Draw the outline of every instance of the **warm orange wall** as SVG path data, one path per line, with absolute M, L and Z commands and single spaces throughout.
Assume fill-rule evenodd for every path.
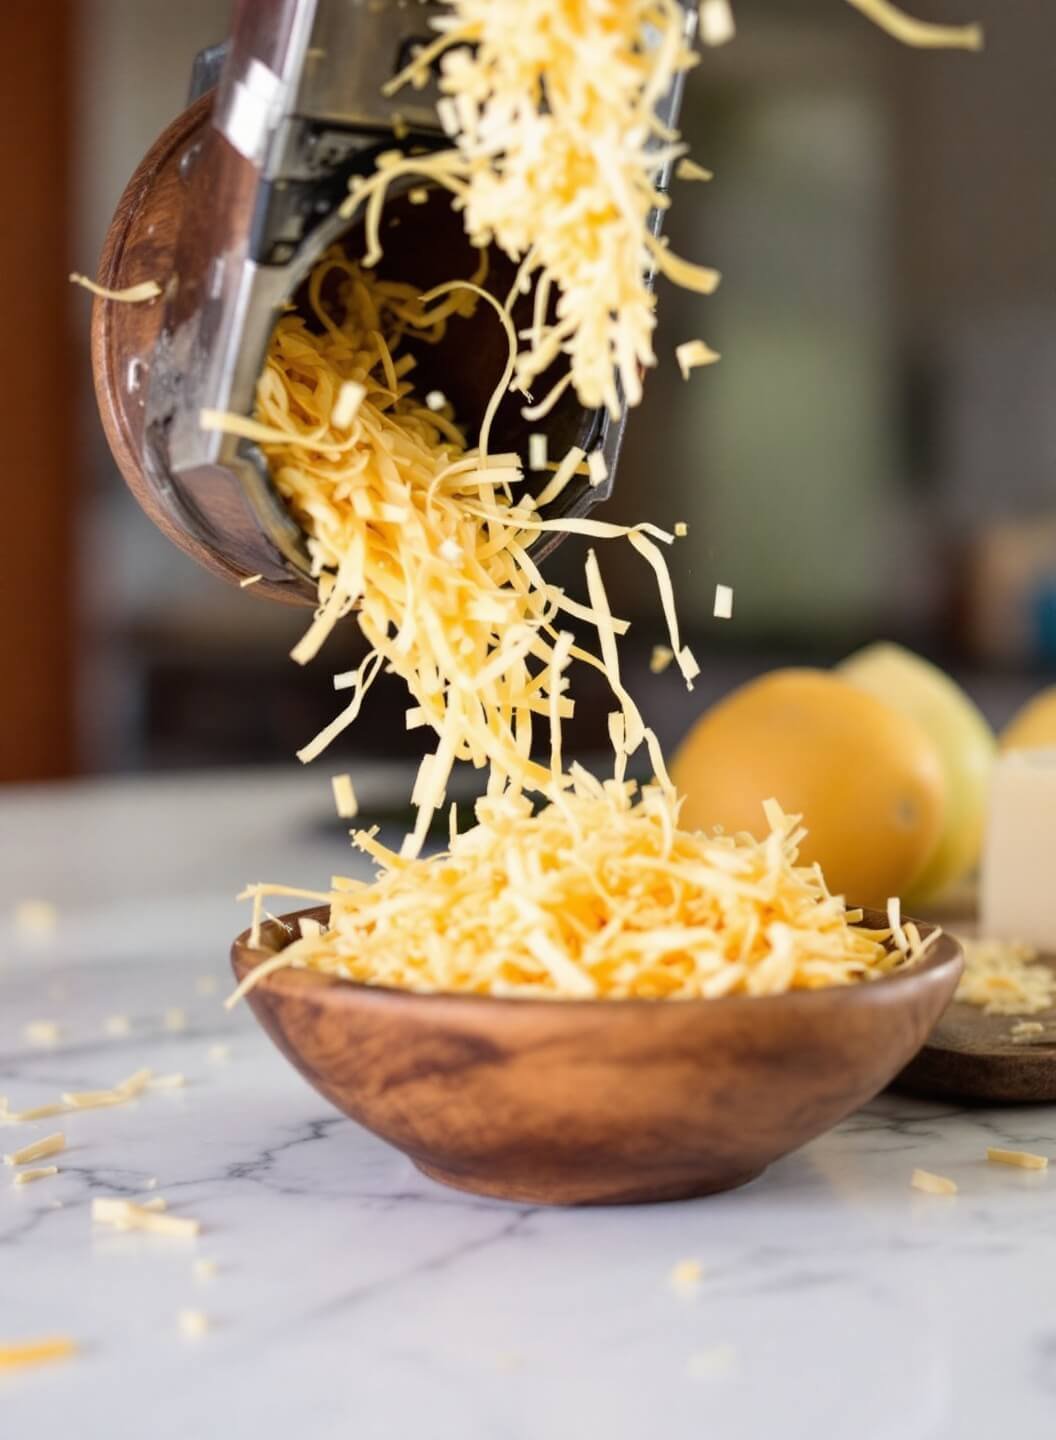
M 75 0 L 4 0 L 2 20 L 3 82 L 0 86 L 0 174 L 3 178 L 3 213 L 0 222 L 0 310 L 4 316 L 0 349 L 0 705 L 0 781 L 38 779 L 69 773 L 74 763 L 73 529 L 77 472 L 73 344 L 68 325 L 69 290 L 66 281 L 72 205 L 70 195 L 71 40 L 76 12 Z

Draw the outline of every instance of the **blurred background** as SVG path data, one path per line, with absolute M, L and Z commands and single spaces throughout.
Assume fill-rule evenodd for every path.
M 712 185 L 678 185 L 668 231 L 675 250 L 720 268 L 723 286 L 707 301 L 660 286 L 659 368 L 632 420 L 609 519 L 690 523 L 672 562 L 682 614 L 704 673 L 691 697 L 675 673 L 648 675 L 651 646 L 665 639 L 651 573 L 626 546 L 608 545 L 601 558 L 616 610 L 632 619 L 626 666 L 647 717 L 671 746 L 703 705 L 745 677 L 780 663 L 826 663 L 879 636 L 902 640 L 958 674 L 998 725 L 1056 669 L 1056 192 L 1054 181 L 1056 8 L 1042 0 L 920 0 L 912 9 L 932 20 L 982 20 L 988 40 L 983 55 L 906 51 L 836 0 L 737 0 L 737 42 L 707 56 L 689 80 L 682 125 L 695 157 L 717 173 Z M 7 559 L 0 622 L 0 780 L 284 762 L 334 713 L 331 671 L 355 652 L 355 633 L 306 671 L 286 656 L 308 617 L 215 581 L 162 539 L 125 491 L 96 420 L 88 352 L 89 297 L 65 284 L 70 268 L 91 272 L 123 186 L 155 137 L 183 107 L 194 52 L 225 35 L 226 0 L 7 0 L 4 23 L 10 63 L 0 133 L 9 202 L 0 242 L 9 342 L 0 353 L 0 427 L 6 439 Z M 377 686 L 361 720 L 340 742 L 341 760 L 417 754 L 421 736 L 404 736 L 399 685 Z M 607 701 L 585 687 L 572 743 L 583 751 L 603 749 Z M 724 354 L 722 363 L 682 383 L 672 353 L 679 342 L 699 335 Z M 550 573 L 579 593 L 584 550 L 570 540 L 551 558 Z M 733 621 L 711 617 L 716 582 L 735 588 Z

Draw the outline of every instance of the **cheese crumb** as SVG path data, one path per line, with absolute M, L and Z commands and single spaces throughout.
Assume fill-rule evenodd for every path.
M 3 1155 L 4 1163 L 9 1166 L 18 1166 L 59 1153 L 65 1149 L 65 1136 L 61 1131 L 31 1143 L 14 1152 Z
M 194 1238 L 201 1232 L 201 1222 L 190 1217 L 155 1212 L 147 1207 L 119 1197 L 97 1197 L 92 1201 L 91 1216 L 94 1222 L 111 1226 L 120 1230 L 138 1230 L 174 1238 Z
M 222 1063 L 228 1061 L 231 1057 L 231 1050 L 228 1044 L 220 1042 L 210 1046 L 208 1052 L 208 1058 L 211 1062 L 218 1063 Z
M 219 988 L 218 981 L 215 976 L 209 975 L 202 975 L 197 978 L 195 982 L 195 990 L 198 995 L 203 996 L 211 996 L 217 993 Z
M 338 816 L 343 819 L 350 819 L 355 817 L 358 812 L 358 804 L 350 775 L 344 773 L 332 777 L 331 781 L 333 796 Z
M 548 441 L 546 433 L 534 432 L 529 436 L 529 468 L 534 471 L 540 471 L 546 468 L 548 459 Z
M 429 391 L 424 399 L 427 407 L 430 411 L 437 412 L 441 411 L 447 403 L 446 397 L 442 391 L 438 390 Z
M 588 476 L 590 485 L 595 488 L 604 482 L 608 477 L 608 467 L 603 450 L 598 449 L 591 452 L 587 457 Z
M 733 588 L 724 584 L 716 584 L 713 611 L 714 618 L 725 619 L 731 619 L 733 612 Z
M 735 1372 L 737 1365 L 737 1352 L 735 1347 L 729 1344 L 724 1344 L 696 1352 L 689 1357 L 686 1368 L 687 1374 L 690 1378 L 698 1380 L 714 1380 L 728 1377 Z
M 692 1259 L 683 1259 L 675 1264 L 669 1275 L 669 1286 L 677 1294 L 683 1298 L 691 1298 L 697 1294 L 703 1274 L 703 1268 L 699 1261 Z
M 428 203 L 429 193 L 425 187 L 414 187 L 408 193 L 408 199 L 411 204 L 416 205 L 422 205 Z
M 215 1277 L 218 1271 L 218 1265 L 215 1260 L 207 1258 L 199 1258 L 193 1263 L 192 1270 L 194 1278 L 198 1281 L 208 1281 Z
M 14 1186 L 20 1186 L 51 1177 L 58 1173 L 58 1166 L 52 1165 L 33 1169 L 25 1169 L 16 1173 L 13 1180 Z
M 714 178 L 713 172 L 703 167 L 686 155 L 677 160 L 674 174 L 679 180 L 706 182 Z
M 78 1346 L 71 1337 L 55 1337 L 42 1340 L 0 1345 L 0 1371 L 13 1371 L 68 1358 L 77 1352 Z
M 721 356 L 698 338 L 676 346 L 675 352 L 676 358 L 683 380 L 688 380 L 693 369 L 713 364 L 719 361 Z
M 701 0 L 699 7 L 699 17 L 700 37 L 703 44 L 710 47 L 721 46 L 733 40 L 736 33 L 735 22 L 729 0 Z
M 60 1040 L 60 1027 L 56 1022 L 47 1020 L 36 1020 L 28 1023 L 24 1029 L 24 1034 L 27 1041 L 36 1046 L 55 1046 Z
M 244 589 L 255 585 L 263 579 L 263 575 L 259 573 L 255 573 L 244 577 L 239 581 L 239 587 Z
M 1032 1170 L 1046 1170 L 1048 1166 L 1048 1158 L 1034 1153 L 990 1147 L 986 1151 L 987 1161 Z
M 182 1008 L 174 1007 L 166 1011 L 163 1018 L 163 1025 L 165 1030 L 171 1032 L 181 1032 L 187 1028 L 187 1014 Z
M 198 1310 L 184 1309 L 179 1312 L 178 1322 L 181 1333 L 185 1336 L 191 1338 L 198 1338 L 204 1336 L 210 1328 L 210 1321 L 206 1314 Z
M 652 674 L 657 675 L 663 673 L 669 666 L 674 657 L 674 651 L 667 645 L 655 645 L 652 650 L 649 667 Z
M 950 1179 L 918 1168 L 914 1169 L 911 1179 L 911 1186 L 916 1189 L 929 1194 L 944 1196 L 952 1196 L 958 1193 L 957 1183 Z
M 114 1015 L 106 1018 L 104 1022 L 104 1032 L 111 1037 L 121 1037 L 129 1035 L 131 1030 L 130 1018 L 126 1015 Z
M 20 902 L 15 906 L 13 920 L 15 931 L 22 937 L 42 938 L 53 934 L 57 926 L 58 912 L 55 906 L 47 901 L 35 899 L 27 899 Z
M 674 524 L 673 528 L 673 532 L 676 538 L 685 538 L 688 534 L 688 524 L 682 520 Z

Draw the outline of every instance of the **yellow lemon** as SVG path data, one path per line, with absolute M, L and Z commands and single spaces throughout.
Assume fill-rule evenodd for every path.
M 1001 735 L 999 743 L 1001 750 L 1056 748 L 1056 686 L 1050 686 L 1032 699 L 1017 713 Z
M 941 832 L 945 800 L 943 764 L 934 744 L 918 723 L 830 672 L 807 669 L 787 669 L 771 673 L 738 689 L 700 717 L 675 756 L 671 778 L 685 799 L 681 822 L 691 828 L 760 832 L 765 826 L 761 805 L 771 795 L 788 811 L 801 814 L 809 833 L 800 853 L 804 863 L 819 862 L 831 889 L 854 903 L 884 907 L 888 898 L 902 893 L 928 861 Z
M 935 850 L 905 898 L 912 905 L 923 905 L 947 892 L 974 869 L 980 857 L 988 805 L 988 793 L 996 746 L 992 729 L 973 701 L 949 675 L 923 658 L 898 645 L 882 642 L 864 648 L 839 665 L 836 673 L 916 721 L 932 739 L 942 759 L 946 782 L 946 806 L 942 829 Z

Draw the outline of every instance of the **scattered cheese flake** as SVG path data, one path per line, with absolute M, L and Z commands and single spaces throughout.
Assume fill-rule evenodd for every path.
M 13 920 L 15 930 L 20 936 L 38 938 L 49 936 L 56 930 L 58 919 L 57 908 L 51 902 L 35 899 L 27 899 L 20 902 L 15 906 Z
M 675 1264 L 669 1275 L 669 1286 L 677 1294 L 684 1298 L 691 1298 L 697 1294 L 703 1274 L 703 1268 L 699 1261 L 692 1259 L 683 1259 Z
M 198 1310 L 184 1309 L 179 1312 L 178 1322 L 181 1333 L 190 1338 L 199 1338 L 205 1335 L 211 1326 L 206 1314 Z
M 688 523 L 680 521 L 674 524 L 673 529 L 674 535 L 678 538 L 685 538 L 688 534 Z
M 181 1032 L 187 1028 L 187 1014 L 182 1008 L 174 1007 L 167 1010 L 163 1017 L 163 1025 L 165 1030 L 171 1032 Z
M 342 819 L 354 818 L 358 812 L 358 804 L 350 776 L 345 773 L 333 776 L 331 781 L 334 800 L 338 815 Z
M 244 589 L 255 585 L 260 582 L 263 578 L 262 574 L 258 573 L 254 573 L 243 577 L 239 582 L 239 587 Z
M 667 645 L 655 645 L 652 650 L 650 661 L 650 672 L 655 675 L 663 673 L 669 666 L 674 657 L 674 651 Z
M 114 1015 L 106 1018 L 104 1022 L 104 1032 L 111 1037 L 121 1037 L 129 1035 L 131 1031 L 131 1021 L 127 1015 Z
M 932 24 L 916 20 L 901 10 L 888 0 L 847 0 L 853 7 L 896 39 L 912 47 L 921 48 L 959 48 L 979 51 L 983 44 L 983 33 L 980 25 L 949 26 Z
M 698 338 L 678 345 L 675 352 L 677 361 L 683 380 L 688 380 L 692 369 L 717 363 L 721 356 Z
M 441 411 L 447 403 L 446 397 L 442 391 L 438 390 L 433 390 L 428 392 L 425 398 L 426 405 L 429 410 L 435 412 Z
M 53 1165 L 38 1168 L 21 1170 L 16 1173 L 13 1179 L 13 1185 L 20 1186 L 51 1177 L 58 1173 L 58 1167 Z
M 91 1216 L 96 1223 L 110 1225 L 121 1230 L 140 1230 L 150 1233 L 177 1238 L 194 1238 L 201 1232 L 201 1225 L 199 1221 L 190 1217 L 159 1213 L 126 1199 L 117 1197 L 97 1197 L 92 1201 Z
M 12 1153 L 3 1155 L 4 1164 L 11 1166 L 21 1165 L 59 1153 L 65 1149 L 65 1136 L 61 1131 L 31 1143 Z
M 737 1367 L 737 1349 L 728 1343 L 696 1352 L 690 1356 L 687 1362 L 687 1374 L 690 1378 L 698 1380 L 712 1380 L 725 1378 L 733 1374 Z
M 60 1040 L 60 1027 L 56 1022 L 47 1020 L 30 1021 L 24 1028 L 24 1034 L 27 1041 L 31 1044 L 38 1046 L 55 1046 Z
M 55 1337 L 41 1340 L 9 1344 L 0 1344 L 0 1371 L 13 1371 L 68 1358 L 75 1354 L 78 1348 L 77 1343 L 69 1337 Z
M 228 1061 L 231 1057 L 231 1052 L 229 1044 L 219 1042 L 210 1046 L 208 1052 L 208 1059 L 213 1062 L 219 1063 Z
M 956 1000 L 980 1007 L 988 1014 L 1015 1015 L 1032 1015 L 1056 1006 L 1056 974 L 1031 947 L 1014 943 L 984 939 L 963 941 L 965 967 L 955 996 Z
M 733 610 L 733 588 L 724 584 L 716 584 L 713 611 L 714 618 L 727 619 L 732 618 Z
M 1048 1158 L 1042 1155 L 1021 1151 L 990 1147 L 986 1153 L 989 1162 L 1002 1164 L 1032 1170 L 1046 1170 L 1048 1166 Z
M 215 1260 L 207 1258 L 199 1258 L 194 1261 L 192 1272 L 196 1280 L 205 1281 L 213 1279 L 218 1271 L 218 1265 Z
M 548 442 L 546 433 L 534 432 L 529 435 L 529 468 L 534 471 L 539 471 L 546 468 L 548 459 Z
M 912 1187 L 923 1192 L 935 1195 L 950 1196 L 957 1194 L 958 1190 L 957 1184 L 951 1179 L 917 1168 L 912 1172 L 911 1183 Z
M 138 303 L 154 299 L 162 295 L 162 289 L 156 281 L 150 280 L 121 289 L 108 289 L 85 276 L 73 271 L 69 276 L 70 282 L 82 287 L 97 297 L 113 301 L 127 303 Z
M 713 172 L 703 167 L 686 155 L 677 160 L 675 168 L 675 177 L 681 180 L 706 182 L 714 179 Z
M 408 198 L 409 202 L 414 205 L 422 205 L 427 203 L 429 198 L 429 193 L 427 189 L 423 187 L 414 187 L 408 193 Z
M 733 40 L 736 33 L 735 21 L 729 0 L 700 0 L 699 11 L 699 22 L 700 36 L 702 43 L 710 47 L 720 46 Z
M 217 993 L 219 986 L 217 978 L 211 975 L 204 975 L 197 977 L 195 983 L 195 990 L 198 995 L 203 996 L 211 996 Z

